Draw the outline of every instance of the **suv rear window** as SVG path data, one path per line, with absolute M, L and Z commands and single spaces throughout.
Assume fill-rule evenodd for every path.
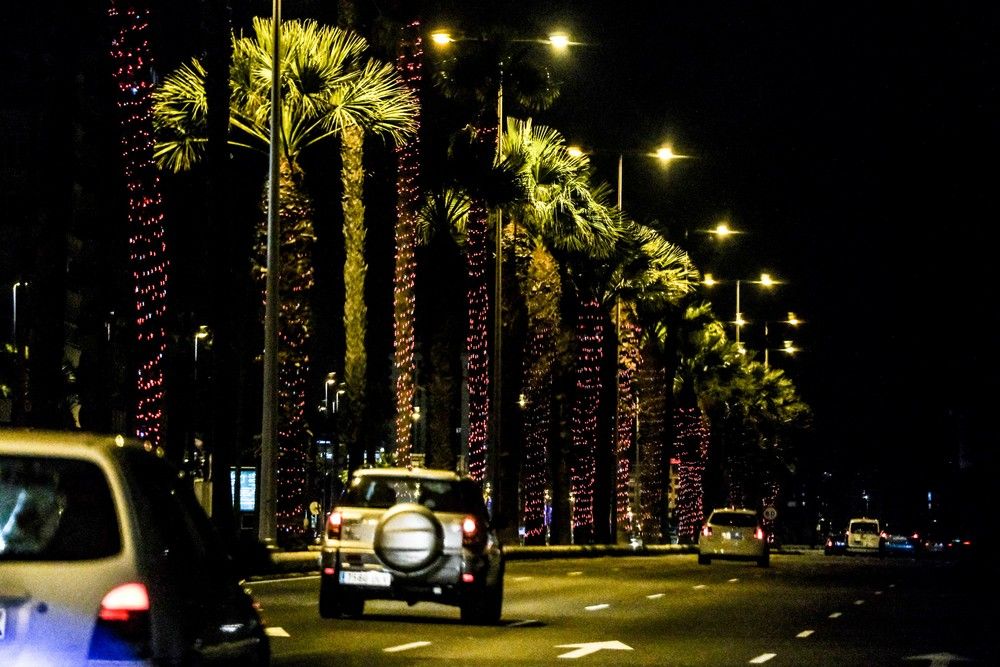
M 849 532 L 863 534 L 877 534 L 879 531 L 877 523 L 869 521 L 857 521 L 850 524 Z
M 712 525 L 734 527 L 756 527 L 758 522 L 756 516 L 752 514 L 736 512 L 714 512 L 709 521 Z
M 52 457 L 0 456 L 0 561 L 28 560 L 41 561 L 83 560 L 107 557 L 118 553 L 121 548 L 119 522 L 108 483 L 103 471 L 92 461 Z
M 469 513 L 478 516 L 485 516 L 486 510 L 481 491 L 474 482 L 467 480 L 453 481 L 397 477 L 361 476 L 354 479 L 344 494 L 340 504 L 345 506 L 386 509 L 398 503 L 417 503 L 437 512 Z

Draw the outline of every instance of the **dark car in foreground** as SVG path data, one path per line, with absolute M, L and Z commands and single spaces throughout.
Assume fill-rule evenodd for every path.
M 271 661 L 268 639 L 254 601 L 241 585 L 230 558 L 193 493 L 191 483 L 163 458 L 163 450 L 119 436 L 0 429 L 0 666 L 17 667 L 60 665 L 267 665 Z
M 847 538 L 846 533 L 842 532 L 828 534 L 824 542 L 824 555 L 839 555 L 846 554 L 847 550 Z
M 474 480 L 452 471 L 417 468 L 382 468 L 357 470 L 343 497 L 327 518 L 326 536 L 322 549 L 319 612 L 322 617 L 361 616 L 367 599 L 390 599 L 411 603 L 432 602 L 459 607 L 462 621 L 479 624 L 495 624 L 500 620 L 503 600 L 504 552 L 488 515 L 481 488 Z

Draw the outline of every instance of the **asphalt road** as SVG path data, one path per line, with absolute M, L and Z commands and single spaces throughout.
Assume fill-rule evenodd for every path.
M 363 619 L 323 620 L 317 614 L 318 576 L 255 581 L 248 585 L 262 606 L 272 639 L 273 664 L 282 666 L 416 664 L 479 665 L 526 665 L 562 663 L 572 660 L 601 665 L 669 665 L 716 666 L 758 664 L 779 665 L 1000 665 L 1000 654 L 987 624 L 993 603 L 986 591 L 992 578 L 981 578 L 978 569 L 948 563 L 855 556 L 824 557 L 821 552 L 772 555 L 772 567 L 763 570 L 750 563 L 718 562 L 699 567 L 695 555 L 508 561 L 503 618 L 499 627 L 461 625 L 457 608 L 422 602 L 410 608 L 403 602 L 368 601 Z

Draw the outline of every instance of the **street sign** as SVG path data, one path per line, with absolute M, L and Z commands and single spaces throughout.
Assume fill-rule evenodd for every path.
M 768 521 L 772 521 L 777 517 L 777 510 L 773 506 L 769 506 L 764 509 L 763 513 L 763 517 Z

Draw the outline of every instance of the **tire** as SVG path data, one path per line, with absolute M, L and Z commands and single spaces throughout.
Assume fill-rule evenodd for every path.
M 768 568 L 770 564 L 769 557 L 769 553 L 766 553 L 760 557 L 757 562 L 758 566 L 764 568 Z
M 439 560 L 443 551 L 444 533 L 441 523 L 428 508 L 418 504 L 407 503 L 394 506 L 384 514 L 375 528 L 373 545 L 376 556 L 388 567 L 396 571 L 411 574 L 427 569 Z
M 503 587 L 502 579 L 495 586 L 488 586 L 478 590 L 478 594 L 472 593 L 476 596 L 462 601 L 460 607 L 460 617 L 462 622 L 479 625 L 495 625 L 499 623 L 502 615 Z
M 707 555 L 699 553 L 698 556 L 698 565 L 710 565 L 712 559 Z
M 350 618 L 360 618 L 364 614 L 365 599 L 357 594 L 343 595 L 340 605 L 343 614 Z

